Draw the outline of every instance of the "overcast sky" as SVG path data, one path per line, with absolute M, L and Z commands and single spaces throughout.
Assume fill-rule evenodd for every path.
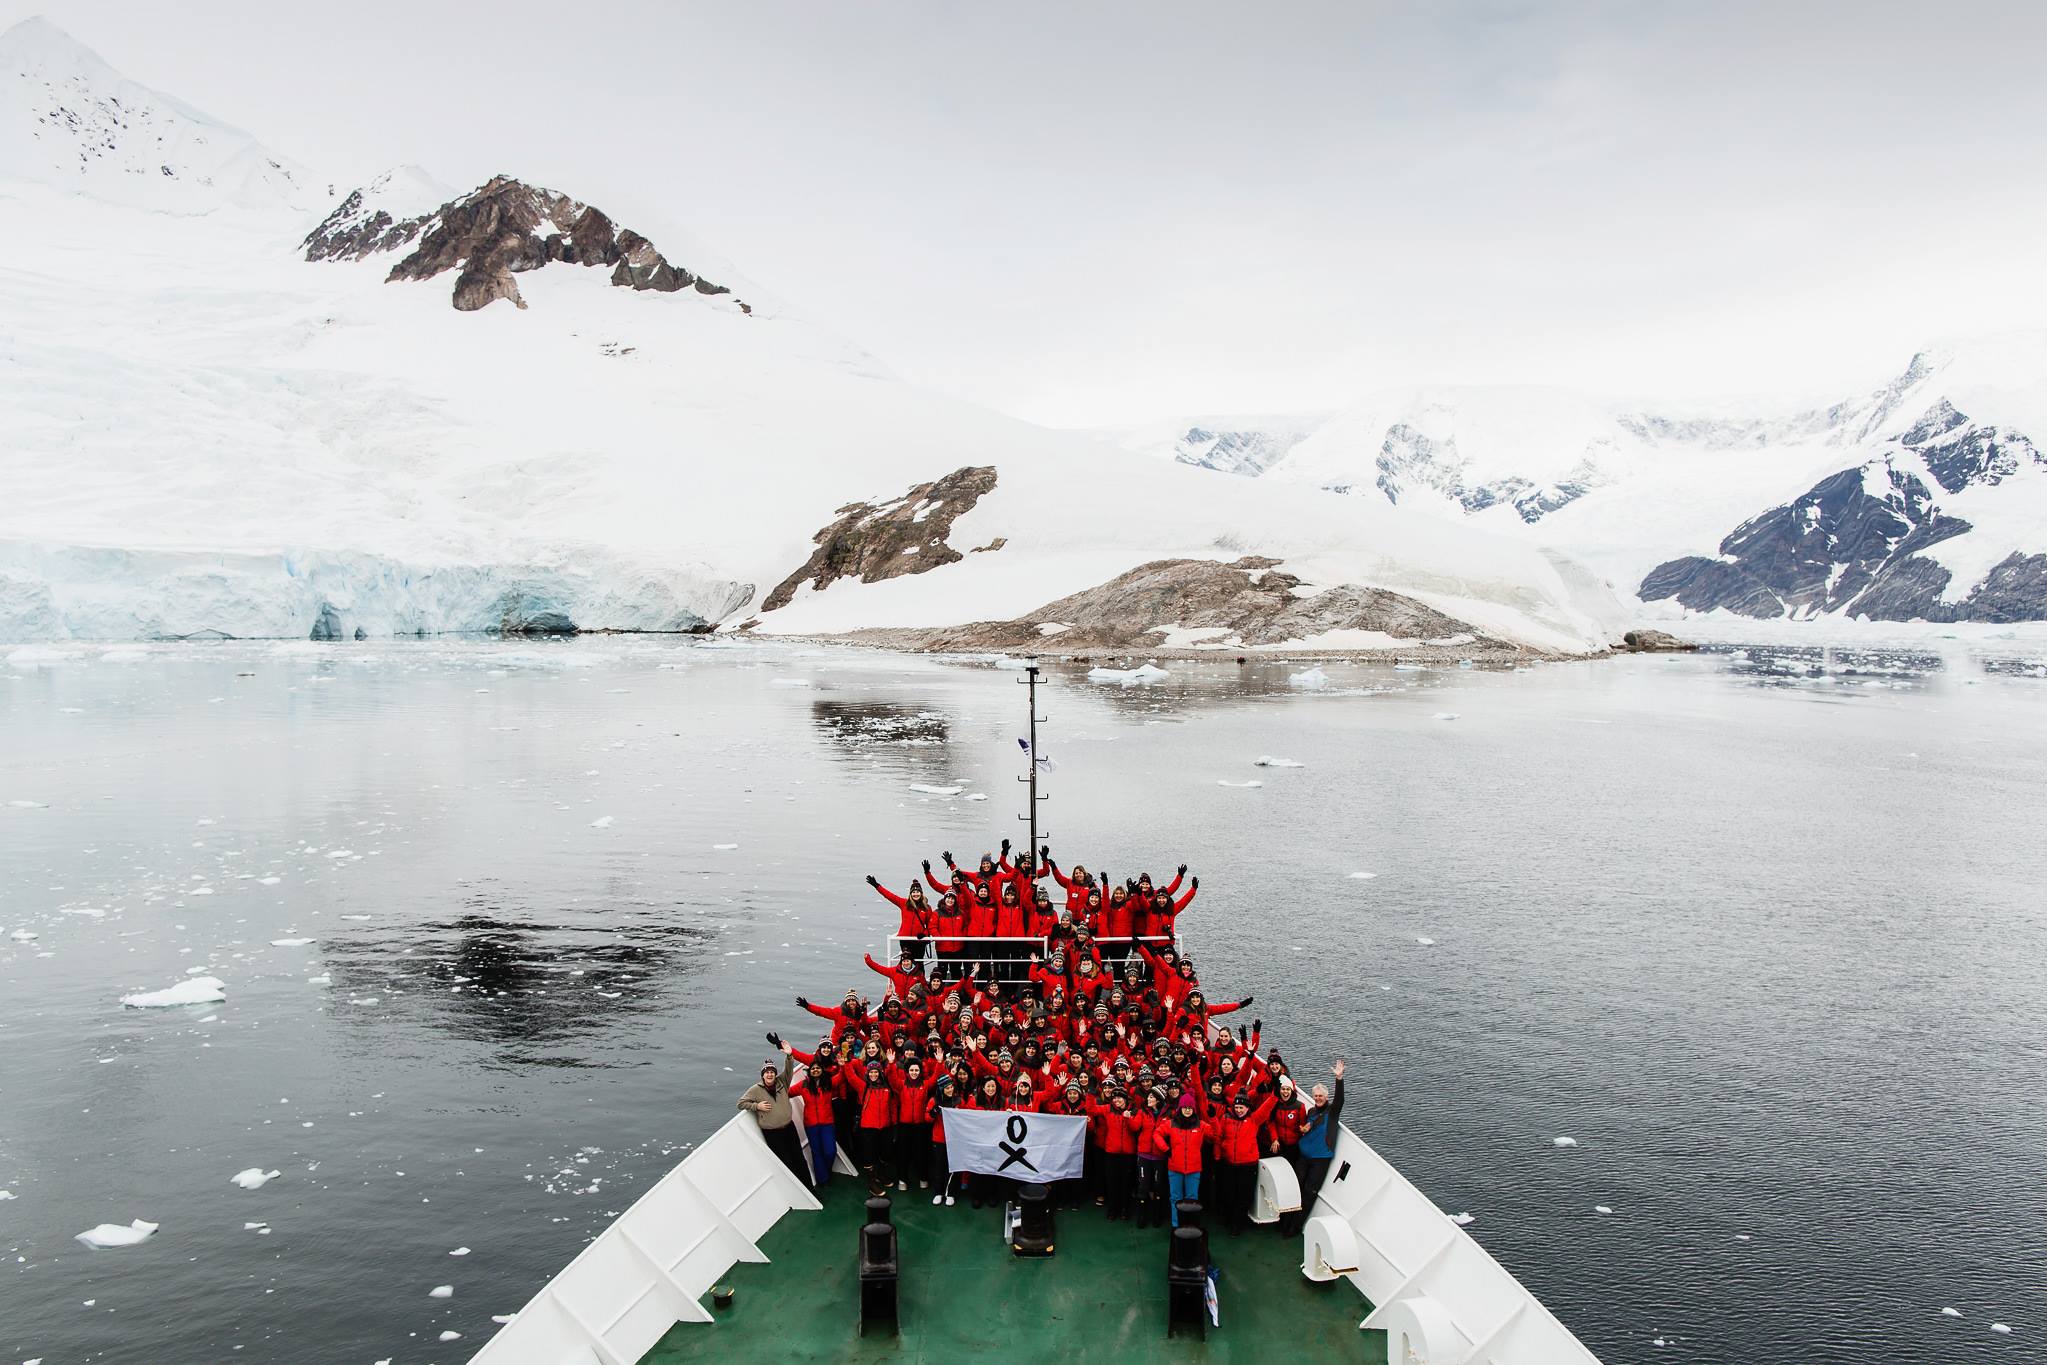
M 762 3 L 356 0 L 344 5 L 283 0 L 0 0 L 0 26 L 40 10 L 132 78 L 193 103 L 339 181 L 357 181 L 405 160 L 466 186 L 497 170 L 576 167 L 577 182 L 551 186 L 603 205 L 605 185 L 629 185 L 803 312 L 858 340 L 907 378 L 1042 422 L 1104 425 L 1165 415 L 1332 407 L 1366 387 L 1414 382 L 1563 384 L 1611 394 L 1827 393 L 1873 386 L 1932 338 L 2029 325 L 2047 313 L 2047 4 L 1909 4 L 1364 4 Z

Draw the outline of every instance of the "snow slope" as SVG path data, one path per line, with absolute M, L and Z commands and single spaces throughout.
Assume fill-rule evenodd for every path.
M 226 206 L 312 209 L 325 198 L 303 170 L 264 148 L 251 136 L 163 94 L 126 79 L 47 20 L 35 16 L 0 34 L 0 176 L 32 181 L 116 203 L 181 214 L 204 214 Z
M 1155 558 L 1271 555 L 1314 584 L 1353 582 L 1407 592 L 1493 633 L 1549 649 L 1598 648 L 1621 622 L 1611 594 L 1538 547 L 1296 487 L 1235 484 L 1002 417 L 903 385 L 863 352 L 779 305 L 747 315 L 717 298 L 611 288 L 601 271 L 549 268 L 519 276 L 527 306 L 452 310 L 445 281 L 385 283 L 393 256 L 308 263 L 298 245 L 323 214 L 253 192 L 220 193 L 205 213 L 66 181 L 12 155 L 0 165 L 0 232 L 16 249 L 0 265 L 0 314 L 8 319 L 0 377 L 0 437 L 10 496 L 0 504 L 0 638 L 172 636 L 203 632 L 298 637 L 537 626 L 673 629 L 742 619 L 813 550 L 812 537 L 846 502 L 883 501 L 968 463 L 996 466 L 999 485 L 953 527 L 954 548 L 1006 543 L 929 573 L 801 591 L 762 628 L 793 633 L 893 625 L 932 626 L 1015 615 Z M 693 268 L 708 269 L 683 236 L 637 216 L 623 196 L 549 176 Z M 107 106 L 129 83 L 74 53 L 74 104 Z M 365 197 L 417 211 L 433 179 L 407 170 Z M 31 34 L 45 70 L 59 65 L 46 25 Z

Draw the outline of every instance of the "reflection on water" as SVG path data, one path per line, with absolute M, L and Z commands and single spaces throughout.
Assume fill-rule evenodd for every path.
M 791 997 L 876 989 L 860 962 L 895 918 L 860 879 L 901 877 L 948 847 L 965 861 L 1014 831 L 1023 704 L 1015 670 L 758 642 L 163 647 L 0 670 L 0 1189 L 4 1344 L 23 1359 L 308 1362 L 414 1359 L 446 1329 L 470 1348 L 731 1107 L 774 1030 L 812 1036 Z M 1766 647 L 1497 672 L 1345 663 L 1171 663 L 1163 680 L 1128 688 L 1047 666 L 1048 823 L 1061 860 L 1133 871 L 1192 863 L 1204 886 L 1182 927 L 1217 992 L 1255 995 L 1268 1035 L 1303 1073 L 1350 1060 L 1352 1123 L 1472 1230 L 1605 1358 L 1847 1365 L 1890 1359 L 2021 1361 L 2047 1328 L 2047 1295 L 2015 1269 L 2047 1262 L 2047 1092 L 2038 812 L 2047 808 L 2047 695 L 2038 658 Z M 122 1011 L 117 997 L 203 971 L 225 980 L 226 1002 L 175 1011 Z M 164 1225 L 145 1247 L 93 1256 L 69 1239 L 87 1225 L 139 1217 Z M 256 1193 L 225 1179 L 254 1163 L 284 1174 Z

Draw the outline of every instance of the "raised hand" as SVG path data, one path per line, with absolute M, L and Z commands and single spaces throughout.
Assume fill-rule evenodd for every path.
M 955 865 L 953 856 L 948 849 L 942 852 L 942 860 L 950 867 Z
M 1253 997 L 1247 995 L 1238 1002 L 1240 1007 L 1249 1007 L 1253 1002 Z
M 809 1008 L 809 1001 L 804 997 L 800 995 L 794 998 L 796 1003 L 800 1008 Z
M 1185 875 L 1188 869 L 1188 865 L 1184 863 L 1178 865 L 1177 871 L 1179 875 Z
M 1006 855 L 1010 850 L 1012 846 L 1012 841 L 1006 837 L 1001 840 L 1000 845 L 1001 852 Z
M 770 1031 L 765 1034 L 766 1039 L 772 1047 L 779 1049 L 783 1048 L 783 1042 L 778 1033 L 773 1031 Z
M 1190 888 L 1194 890 L 1198 890 L 1200 884 L 1198 874 L 1190 880 Z
M 872 875 L 868 875 L 865 880 L 872 887 L 879 887 L 878 878 Z
M 1251 1025 L 1251 1031 L 1255 1034 L 1262 1034 L 1262 1019 L 1254 1018 Z
M 1333 1074 L 1335 1078 L 1341 1080 L 1345 1074 L 1345 1062 L 1340 1059 L 1334 1063 L 1333 1070 Z
M 1039 850 L 1041 859 L 1049 864 L 1050 858 L 1049 844 L 1041 844 Z

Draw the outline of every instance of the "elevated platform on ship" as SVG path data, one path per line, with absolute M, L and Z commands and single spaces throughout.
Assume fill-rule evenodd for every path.
M 1256 1226 L 1240 1237 L 1211 1234 L 1211 1259 L 1219 1269 L 1220 1327 L 1210 1326 L 1205 1340 L 1168 1333 L 1165 1289 L 1168 1230 L 1110 1222 L 1092 1205 L 1058 1211 L 1056 1254 L 1040 1259 L 1016 1257 L 1003 1239 L 999 1207 L 932 1206 L 928 1190 L 893 1193 L 900 1259 L 900 1336 L 859 1334 L 858 1229 L 864 1218 L 864 1184 L 842 1176 L 821 1194 L 823 1209 L 786 1214 L 759 1243 L 770 1263 L 733 1265 L 723 1280 L 737 1291 L 731 1308 L 715 1311 L 712 1325 L 678 1324 L 644 1358 L 643 1365 L 750 1358 L 782 1362 L 905 1361 L 952 1365 L 971 1360 L 1050 1362 L 1055 1365 L 1118 1361 L 1267 1362 L 1287 1358 L 1385 1365 L 1386 1334 L 1358 1328 L 1370 1307 L 1349 1283 L 1311 1283 L 1300 1274 L 1301 1239 Z

